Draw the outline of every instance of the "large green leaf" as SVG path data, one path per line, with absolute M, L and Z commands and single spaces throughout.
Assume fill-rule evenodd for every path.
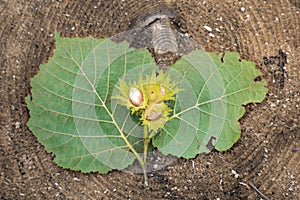
M 185 88 L 185 91 L 179 93 L 177 97 L 173 116 L 173 120 L 169 122 L 159 134 L 154 138 L 153 143 L 162 153 L 175 155 L 179 157 L 190 158 L 195 157 L 197 154 L 209 152 L 213 147 L 220 151 L 227 150 L 239 139 L 241 132 L 238 120 L 241 118 L 245 111 L 244 105 L 250 102 L 260 102 L 264 99 L 267 92 L 265 81 L 255 82 L 254 79 L 262 74 L 255 66 L 255 63 L 243 60 L 239 61 L 240 57 L 238 53 L 227 53 L 223 59 L 221 53 L 208 53 L 202 50 L 198 50 L 182 57 L 181 59 L 174 64 L 168 72 L 174 79 L 183 80 L 181 88 Z
M 28 123 L 29 127 L 45 147 L 47 151 L 55 154 L 55 162 L 63 167 L 85 172 L 94 171 L 105 173 L 113 169 L 123 169 L 132 163 L 136 158 L 140 158 L 137 153 L 142 152 L 143 134 L 143 128 L 134 122 L 127 109 L 111 102 L 111 96 L 119 78 L 125 75 L 129 71 L 134 71 L 138 74 L 147 68 L 153 69 L 157 68 L 151 54 L 145 49 L 133 51 L 127 43 L 116 44 L 109 39 L 79 38 L 62 38 L 56 33 L 56 47 L 53 57 L 49 59 L 48 63 L 41 65 L 39 73 L 31 80 L 32 92 L 32 102 L 27 96 L 26 101 L 29 108 L 31 117 Z

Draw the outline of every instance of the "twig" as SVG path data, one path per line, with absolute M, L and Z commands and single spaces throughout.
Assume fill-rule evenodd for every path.
M 249 191 L 251 189 L 249 185 L 250 184 L 242 183 L 244 182 L 239 182 L 239 184 L 245 186 Z
M 256 190 L 257 193 L 261 195 L 264 199 L 269 200 L 269 198 L 265 196 L 262 192 L 251 183 L 249 183 L 250 186 L 255 190 Z
M 143 167 L 144 181 L 144 186 L 147 187 L 149 186 L 148 182 L 148 178 L 146 168 L 146 166 Z

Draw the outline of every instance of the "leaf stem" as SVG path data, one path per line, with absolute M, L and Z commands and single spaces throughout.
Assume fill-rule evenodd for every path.
M 147 126 L 146 124 L 144 127 L 144 154 L 143 159 L 144 157 L 144 163 L 146 163 L 147 155 L 149 140 Z
M 148 133 L 147 125 L 144 125 L 144 149 L 143 162 L 142 169 L 143 167 L 144 180 L 144 184 L 147 188 L 148 184 L 148 180 L 146 168 L 147 167 L 146 163 L 147 165 L 147 157 L 148 147 L 150 139 Z

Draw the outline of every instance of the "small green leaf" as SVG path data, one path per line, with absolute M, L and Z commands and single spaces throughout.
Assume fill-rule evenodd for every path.
M 238 120 L 243 116 L 245 109 L 242 105 L 252 102 L 261 102 L 265 97 L 267 90 L 265 87 L 267 81 L 255 82 L 254 79 L 262 74 L 255 66 L 255 63 L 243 60 L 239 62 L 239 53 L 226 53 L 223 64 L 221 61 L 222 54 L 214 53 L 207 53 L 203 50 L 199 50 L 184 56 L 173 65 L 168 72 L 176 80 L 184 80 L 180 88 L 186 89 L 178 93 L 177 97 L 172 121 L 166 124 L 162 131 L 153 138 L 153 145 L 159 149 L 163 154 L 171 154 L 179 157 L 192 158 L 201 153 L 208 153 L 213 147 L 220 151 L 227 150 L 240 138 L 241 132 Z

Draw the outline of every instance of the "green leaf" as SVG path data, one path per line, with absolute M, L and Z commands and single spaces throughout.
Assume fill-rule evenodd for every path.
M 260 102 L 264 99 L 267 92 L 266 85 L 266 81 L 259 81 L 255 82 L 254 79 L 262 74 L 259 70 L 255 68 L 255 63 L 243 60 L 239 61 L 240 55 L 236 53 L 227 52 L 222 63 L 222 53 L 207 53 L 203 50 L 199 50 L 184 56 L 173 65 L 168 72 L 173 79 L 183 81 L 180 87 L 186 89 L 179 93 L 176 100 L 173 116 L 173 120 L 167 123 L 163 130 L 153 138 L 153 145 L 159 149 L 163 154 L 171 154 L 179 157 L 192 158 L 201 153 L 207 153 L 213 148 L 222 151 L 229 149 L 239 138 L 241 134 L 240 126 L 238 120 L 243 116 L 245 109 L 242 105 L 252 102 Z
M 41 65 L 39 73 L 31 80 L 32 92 L 32 100 L 28 96 L 26 100 L 31 117 L 27 124 L 47 151 L 55 154 L 55 162 L 60 166 L 84 172 L 96 171 L 102 173 L 115 169 L 124 169 L 137 158 L 145 171 L 145 155 L 143 161 L 143 154 L 145 150 L 154 148 L 148 148 L 149 137 L 144 145 L 145 130 L 136 115 L 130 115 L 130 111 L 126 107 L 119 104 L 111 97 L 120 95 L 118 88 L 121 79 L 127 82 L 137 82 L 141 74 L 143 79 L 154 71 L 159 70 L 147 49 L 136 50 L 129 48 L 128 43 L 124 42 L 117 44 L 108 39 L 80 38 L 62 38 L 56 33 L 56 47 L 53 57 L 45 64 Z M 267 92 L 265 81 L 255 82 L 254 79 L 262 74 L 253 63 L 243 60 L 239 62 L 239 55 L 235 53 L 227 53 L 224 58 L 224 64 L 221 60 L 222 55 L 217 53 L 207 53 L 201 49 L 184 56 L 166 71 L 173 81 L 180 82 L 179 88 L 185 89 L 178 93 L 174 101 L 166 102 L 173 110 L 167 123 L 152 139 L 152 145 L 165 154 L 170 154 L 180 157 L 191 158 L 201 153 L 206 153 L 215 148 L 220 151 L 228 149 L 239 139 L 241 132 L 238 121 L 245 111 L 243 105 L 252 102 L 262 102 Z
M 124 76 L 129 71 L 140 73 L 147 68 L 153 69 L 157 68 L 151 54 L 145 49 L 135 51 L 126 43 L 116 44 L 109 39 L 79 38 L 62 38 L 56 32 L 56 47 L 53 57 L 49 59 L 48 63 L 41 65 L 39 73 L 31 80 L 32 92 L 32 102 L 28 96 L 26 102 L 29 108 L 31 117 L 27 125 L 45 147 L 47 151 L 55 154 L 55 161 L 59 166 L 85 172 L 97 171 L 105 174 L 112 169 L 124 169 L 136 159 L 141 159 L 138 153 L 143 152 L 143 128 L 135 123 L 127 109 L 111 101 L 111 96 L 120 77 Z

